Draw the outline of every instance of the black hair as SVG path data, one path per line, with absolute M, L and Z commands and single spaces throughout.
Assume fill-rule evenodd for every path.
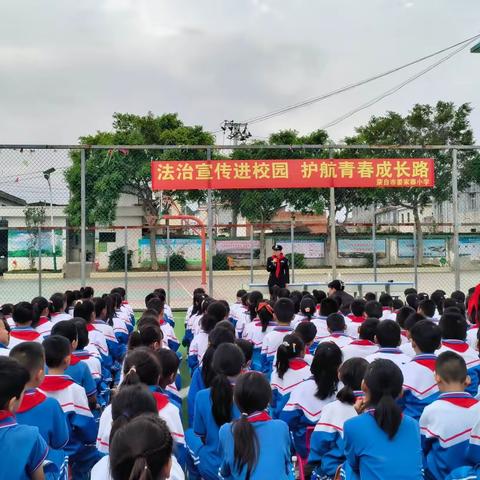
M 446 311 L 441 317 L 439 322 L 439 326 L 442 332 L 443 339 L 455 339 L 464 341 L 467 333 L 468 325 L 463 315 L 455 312 L 450 312 Z
M 74 317 L 79 317 L 84 319 L 87 323 L 91 323 L 92 319 L 92 314 L 94 313 L 95 309 L 93 302 L 90 300 L 83 300 L 77 303 L 74 308 Z
M 161 372 L 159 361 L 153 350 L 152 350 L 147 347 L 139 347 L 128 353 L 125 359 L 123 369 L 124 376 L 123 383 L 125 385 L 132 385 L 142 383 L 148 386 L 157 385 Z
M 289 364 L 290 360 L 303 354 L 305 346 L 303 340 L 297 334 L 293 333 L 285 336 L 282 343 L 278 346 L 275 366 L 278 375 L 281 380 L 289 368 Z
M 66 290 L 68 291 L 65 291 L 64 295 L 66 306 L 66 310 L 67 310 L 74 305 L 75 301 L 77 300 L 75 292 L 70 290 Z
M 22 342 L 14 347 L 10 352 L 9 356 L 17 361 L 29 371 L 30 381 L 36 373 L 41 369 L 43 369 L 45 364 L 45 354 L 42 345 L 37 342 Z
M 393 299 L 390 294 L 384 293 L 382 293 L 379 298 L 379 302 L 382 306 L 383 307 L 393 307 Z
M 368 301 L 365 305 L 365 313 L 368 319 L 369 318 L 376 318 L 380 319 L 383 315 L 383 309 L 381 304 L 377 301 Z
M 241 299 L 247 292 L 247 291 L 243 289 L 239 289 L 241 290 L 238 290 L 236 294 L 236 298 L 240 298 Z
M 425 299 L 427 300 L 422 300 L 418 305 L 418 309 L 419 309 L 424 313 L 426 317 L 431 318 L 435 315 L 436 305 L 434 301 L 433 300 Z
M 202 316 L 202 317 L 200 321 L 201 326 L 203 330 L 207 334 L 211 332 L 219 322 L 219 321 L 216 316 L 207 313 Z
M 429 299 L 429 295 L 427 293 L 423 292 L 419 292 L 417 295 L 418 297 L 418 301 L 420 302 L 424 300 L 428 300 Z
M 314 341 L 317 333 L 317 329 L 314 323 L 306 321 L 307 322 L 300 322 L 295 329 L 295 333 L 302 339 L 305 345 L 310 344 Z
M 262 332 L 266 332 L 267 329 L 270 322 L 273 321 L 273 316 L 274 312 L 273 307 L 270 302 L 260 302 L 257 307 L 257 315 L 260 322 L 262 326 Z
M 288 324 L 293 320 L 295 313 L 294 304 L 290 298 L 279 298 L 274 306 L 274 312 L 277 319 L 280 323 Z
M 122 304 L 122 298 L 120 294 L 115 292 L 110 294 L 110 298 L 112 298 L 114 307 L 115 309 L 116 310 L 120 308 Z
M 455 300 L 456 302 L 461 304 L 465 304 L 466 296 L 464 292 L 457 290 L 451 294 L 451 298 Z
M 155 293 L 151 292 L 152 293 L 147 294 L 144 299 L 145 307 L 148 308 L 149 301 L 154 298 L 157 298 L 157 295 Z
M 166 299 L 166 290 L 164 288 L 160 287 L 154 290 L 154 293 L 160 296 L 164 296 Z
M 326 297 L 328 298 L 323 299 L 320 304 L 320 315 L 326 317 L 333 313 L 337 313 L 339 309 L 339 306 L 336 300 L 330 297 Z
M 446 292 L 442 290 L 435 290 L 431 295 L 431 299 L 435 304 L 438 311 L 440 315 L 442 315 L 444 306 Z
M 159 316 L 155 313 L 148 313 L 154 311 L 145 311 L 140 318 L 137 324 L 137 329 L 139 329 L 143 327 L 148 325 L 155 326 L 159 326 L 158 317 Z
M 202 364 L 201 369 L 202 377 L 205 387 L 209 387 L 215 375 L 215 373 L 212 368 L 212 364 L 213 356 L 218 346 L 224 343 L 235 344 L 235 333 L 223 328 L 214 328 L 210 333 L 208 337 L 208 347 L 202 359 Z
M 374 301 L 376 301 L 377 298 L 375 293 L 371 292 L 367 292 L 364 296 L 364 298 L 365 302 Z
M 293 301 L 294 305 L 295 312 L 297 315 L 300 311 L 300 306 L 302 298 L 302 293 L 299 291 L 292 291 L 290 295 L 290 299 Z
M 245 339 L 236 338 L 235 342 L 235 346 L 236 345 L 241 349 L 243 353 L 245 358 L 245 362 L 248 364 L 252 359 L 253 355 L 253 343 Z
M 252 321 L 256 318 L 257 312 L 257 307 L 259 303 L 263 300 L 263 295 L 261 292 L 257 291 L 253 291 L 248 294 L 248 305 L 249 309 L 250 317 Z
M 0 356 L 0 409 L 4 410 L 8 409 L 8 403 L 13 398 L 20 399 L 25 386 L 29 381 L 30 377 L 29 371 L 18 362 L 12 358 L 9 358 L 5 356 Z
M 221 328 L 230 330 L 234 335 L 235 333 L 235 329 L 234 325 L 229 321 L 231 320 L 224 319 L 226 320 L 222 320 L 215 325 L 214 329 L 219 329 Z
M 155 342 L 161 343 L 163 339 L 163 333 L 158 323 L 155 325 L 143 325 L 136 330 L 131 333 L 128 342 L 128 351 L 131 351 L 139 347 L 151 347 Z
M 396 319 L 397 323 L 400 325 L 401 329 L 405 329 L 405 322 L 408 317 L 412 314 L 416 313 L 414 309 L 409 306 L 404 306 L 397 312 Z
M 45 310 L 47 310 L 47 316 L 48 314 L 49 303 L 47 299 L 43 297 L 35 297 L 32 301 L 31 303 L 33 311 L 33 315 L 32 328 L 36 328 L 39 322 L 40 318 Z
M 173 449 L 173 440 L 166 423 L 155 414 L 145 414 L 137 417 L 116 431 L 110 446 L 109 458 L 112 480 L 150 480 L 158 478 L 161 472 L 170 461 Z
M 216 423 L 219 427 L 232 420 L 233 389 L 228 377 L 233 377 L 238 376 L 245 365 L 245 359 L 243 353 L 238 346 L 228 343 L 223 343 L 217 347 L 212 360 L 212 369 L 216 373 L 211 383 L 212 414 Z
M 289 298 L 290 296 L 290 290 L 287 288 L 280 288 L 278 291 L 278 299 L 285 298 Z
M 58 292 L 53 294 L 50 298 L 49 303 L 49 309 L 50 315 L 54 313 L 60 313 L 64 312 L 66 300 L 65 295 L 62 293 Z
M 3 324 L 5 329 L 9 334 L 11 331 L 10 325 L 8 324 L 8 320 L 2 316 L 0 316 L 0 320 Z
M 58 335 L 51 335 L 45 339 L 42 344 L 45 352 L 45 362 L 48 368 L 57 368 L 61 366 L 65 358 L 71 354 L 71 345 L 68 339 L 62 336 Z
M 351 311 L 354 316 L 360 317 L 364 315 L 366 302 L 362 299 L 354 299 L 351 304 L 350 307 Z
M 407 304 L 412 308 L 415 310 L 417 310 L 419 301 L 418 299 L 418 295 L 415 293 L 410 293 L 412 294 L 408 294 L 405 299 Z
M 460 313 L 465 316 L 466 311 L 465 309 L 465 305 L 457 302 L 456 300 L 450 298 L 446 298 L 444 302 L 444 314 L 448 309 L 455 308 Z
M 248 293 L 246 293 L 246 294 L 242 296 L 241 300 L 242 304 L 244 307 L 248 307 Z
M 405 330 L 410 331 L 413 326 L 418 322 L 426 319 L 426 318 L 423 314 L 419 313 L 411 313 L 407 318 L 404 323 L 404 326 Z
M 257 372 L 247 372 L 239 377 L 234 389 L 234 396 L 235 402 L 242 414 L 240 418 L 232 423 L 232 430 L 234 445 L 234 463 L 236 470 L 241 471 L 246 465 L 247 469 L 246 479 L 249 478 L 258 461 L 260 447 L 257 435 L 247 416 L 256 412 L 262 411 L 266 409 L 270 402 L 272 394 L 270 385 L 263 375 Z
M 400 299 L 399 298 L 395 298 L 394 300 L 393 298 L 393 306 L 394 310 L 398 310 L 397 311 L 404 306 L 404 302 Z
M 442 353 L 437 357 L 435 370 L 437 374 L 443 380 L 447 383 L 460 382 L 465 382 L 467 375 L 467 368 L 465 360 L 458 354 L 452 351 L 447 351 Z
M 312 289 L 312 294 L 317 305 L 319 305 L 323 299 L 327 298 L 327 296 L 325 292 L 321 290 L 314 289 L 313 291 Z
M 6 303 L 2 305 L 0 309 L 0 312 L 3 317 L 7 316 L 11 316 L 13 312 L 14 305 L 10 303 Z
M 396 348 L 400 345 L 401 339 L 401 330 L 399 325 L 395 321 L 391 320 L 385 320 L 381 321 L 377 327 L 376 337 L 379 345 L 384 348 Z
M 413 325 L 409 332 L 411 337 L 422 353 L 432 354 L 441 346 L 441 328 L 429 320 L 421 320 Z
M 161 348 L 155 352 L 159 361 L 161 369 L 161 375 L 162 379 L 166 379 L 177 373 L 180 364 L 180 360 L 175 352 L 169 349 Z
M 64 320 L 54 324 L 51 330 L 51 335 L 59 335 L 67 339 L 71 343 L 78 339 L 78 334 L 76 325 L 70 320 Z
M 76 327 L 77 333 L 78 344 L 77 348 L 82 351 L 89 343 L 89 339 L 88 335 L 87 324 L 83 318 L 78 317 L 75 317 L 71 320 Z
M 328 329 L 332 332 L 337 332 L 344 331 L 346 327 L 345 320 L 344 316 L 339 313 L 333 313 L 328 316 L 326 320 L 327 325 Z
M 300 308 L 301 312 L 304 316 L 310 320 L 315 314 L 316 310 L 316 303 L 314 299 L 308 296 L 304 296 L 301 301 L 300 304 Z
M 402 392 L 403 382 L 403 375 L 400 368 L 396 364 L 390 360 L 384 359 L 378 359 L 371 362 L 367 368 L 364 381 L 369 391 L 370 397 L 369 406 L 374 408 L 374 417 L 377 424 L 388 436 L 391 440 L 396 434 L 400 426 L 402 419 L 402 412 L 396 401 Z
M 280 289 L 281 288 L 277 285 L 273 285 L 270 291 L 270 301 L 274 303 L 275 302 L 278 300 L 279 296 L 278 296 Z
M 206 315 L 210 316 L 215 318 L 217 323 L 225 319 L 228 315 L 229 311 L 229 307 L 225 305 L 224 301 L 214 301 L 209 304 L 206 311 Z
M 317 386 L 317 391 L 314 395 L 319 399 L 324 400 L 333 395 L 337 389 L 338 383 L 339 382 L 337 373 L 338 369 L 342 362 L 342 353 L 339 347 L 334 342 L 324 342 L 319 344 L 315 352 L 311 367 L 310 369 Z
M 148 310 L 153 310 L 157 312 L 157 316 L 163 314 L 165 302 L 156 296 L 149 300 L 146 306 Z
M 80 294 L 82 299 L 89 299 L 93 298 L 94 294 L 94 290 L 92 287 L 88 286 L 80 288 Z
M 369 363 L 363 358 L 352 358 L 345 361 L 340 367 L 338 372 L 338 376 L 343 385 L 342 389 L 337 394 L 337 399 L 344 403 L 354 405 L 356 401 L 354 391 L 359 391 Z
M 414 288 L 408 288 L 404 290 L 404 293 L 405 297 L 411 294 L 415 294 L 415 295 L 417 294 L 417 290 Z
M 31 303 L 27 302 L 20 302 L 15 305 L 13 309 L 12 318 L 16 324 L 24 325 L 33 322 L 33 309 Z
M 198 288 L 193 291 L 192 310 L 190 316 L 197 315 L 200 311 L 200 306 L 202 302 L 206 296 L 205 292 L 203 288 Z
M 380 320 L 375 318 L 368 318 L 361 324 L 358 331 L 359 333 L 359 338 L 363 340 L 368 340 L 374 342 Z

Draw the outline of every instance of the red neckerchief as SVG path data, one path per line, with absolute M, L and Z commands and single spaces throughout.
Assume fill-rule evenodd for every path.
M 51 321 L 49 319 L 48 317 L 40 317 L 39 321 L 37 325 L 37 327 L 45 324 Z
M 270 415 L 265 411 L 261 411 L 263 412 L 256 412 L 252 414 L 247 416 L 247 421 L 251 423 L 254 423 L 263 421 L 267 421 L 271 420 L 271 419 Z
M 447 401 L 457 406 L 464 408 L 469 408 L 478 403 L 478 401 L 469 394 L 465 392 L 454 392 L 450 393 L 444 393 L 439 396 L 439 400 Z
M 53 392 L 62 390 L 66 388 L 74 383 L 69 377 L 63 376 L 49 376 L 47 375 L 44 380 L 40 387 L 40 389 L 46 392 Z
M 162 393 L 158 392 L 152 392 L 156 402 L 157 406 L 157 410 L 160 411 L 164 408 L 166 407 L 169 402 L 169 397 L 166 395 Z
M 22 402 L 18 408 L 17 413 L 23 413 L 35 407 L 43 402 L 47 398 L 46 395 L 41 392 L 37 389 L 25 392 Z
M 361 316 L 356 316 L 352 314 L 351 314 L 347 316 L 351 321 L 353 323 L 362 323 L 365 321 L 365 317 Z
M 33 329 L 29 327 L 28 329 L 20 327 L 19 329 L 15 329 L 15 328 L 11 330 L 10 335 L 14 338 L 16 338 L 23 341 L 33 341 L 37 340 L 40 336 L 38 332 Z
M 278 279 L 280 275 L 281 265 L 281 260 L 286 257 L 284 257 L 283 253 L 281 253 L 275 258 L 277 258 L 276 267 L 276 278 Z

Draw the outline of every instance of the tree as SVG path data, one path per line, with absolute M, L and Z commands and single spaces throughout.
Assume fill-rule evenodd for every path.
M 29 237 L 27 243 L 27 247 L 29 258 L 29 267 L 32 271 L 35 267 L 35 260 L 37 253 L 41 251 L 41 244 L 40 227 L 44 225 L 46 221 L 46 211 L 44 206 L 37 206 L 27 205 L 23 211 L 25 218 L 25 222 Z
M 144 149 L 140 150 L 89 150 L 86 162 L 86 199 L 87 221 L 90 226 L 96 223 L 111 225 L 115 219 L 118 201 L 121 194 L 130 194 L 136 196 L 142 209 L 145 222 L 149 227 L 151 267 L 153 271 L 158 269 L 156 246 L 156 237 L 158 221 L 162 214 L 166 214 L 175 202 L 183 204 L 188 201 L 197 201 L 203 198 L 205 192 L 165 192 L 164 197 L 168 200 L 167 205 L 161 205 L 159 200 L 151 188 L 151 178 L 150 161 L 155 160 L 190 160 L 206 158 L 206 151 L 181 149 L 173 150 Z M 157 117 L 150 112 L 145 116 L 117 113 L 113 114 L 113 130 L 109 132 L 101 132 L 80 138 L 81 143 L 91 145 L 212 145 L 214 140 L 212 135 L 199 126 L 185 126 L 176 114 L 165 114 Z M 71 225 L 80 225 L 80 157 L 77 153 L 72 155 L 73 164 L 66 172 L 66 179 L 71 191 L 71 197 L 66 210 Z
M 474 143 L 473 132 L 470 126 L 469 117 L 472 109 L 467 103 L 457 107 L 451 102 L 438 101 L 436 105 L 416 104 L 406 116 L 391 111 L 382 117 L 373 116 L 367 124 L 356 129 L 356 135 L 346 139 L 347 144 L 414 145 L 444 145 L 455 144 L 470 145 Z M 434 157 L 435 186 L 431 188 L 406 188 L 376 189 L 372 198 L 381 206 L 400 206 L 412 210 L 417 238 L 417 256 L 419 264 L 423 264 L 423 235 L 420 215 L 424 208 L 434 200 L 440 202 L 451 199 L 452 157 L 451 151 L 425 150 L 347 150 L 349 156 L 382 158 L 389 157 L 407 158 L 424 157 Z M 462 153 L 463 157 L 459 170 L 459 191 L 463 190 L 472 181 L 471 166 L 478 162 L 478 153 L 466 150 Z

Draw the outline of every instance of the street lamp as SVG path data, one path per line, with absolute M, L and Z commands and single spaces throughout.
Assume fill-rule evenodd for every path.
M 480 43 L 478 43 L 472 47 L 470 51 L 472 53 L 480 53 Z
M 50 178 L 51 174 L 55 172 L 55 168 L 52 167 L 44 171 L 43 172 L 44 177 L 47 181 L 49 189 L 50 199 L 50 209 L 51 231 L 51 242 L 53 259 L 53 263 L 54 271 L 58 270 L 57 269 L 56 253 L 55 242 L 54 219 L 53 221 L 53 199 L 52 188 Z

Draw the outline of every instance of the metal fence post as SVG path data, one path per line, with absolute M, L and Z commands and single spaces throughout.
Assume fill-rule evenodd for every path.
M 171 256 L 170 249 L 170 228 L 169 219 L 166 219 L 166 257 L 167 279 L 167 300 L 170 305 L 171 299 L 171 275 L 170 254 Z
M 291 252 L 291 264 L 292 276 L 291 283 L 295 284 L 295 252 L 294 243 L 295 237 L 294 233 L 295 225 L 295 217 L 292 213 L 291 220 L 290 232 Z
M 208 225 L 208 264 L 209 274 L 208 285 L 209 295 L 213 297 L 213 218 L 212 191 L 209 187 L 207 194 Z M 207 146 L 207 161 L 211 161 L 211 148 Z
M 457 149 L 452 149 L 452 192 L 453 236 L 454 268 L 455 290 L 460 290 L 460 263 L 459 240 L 459 217 L 458 194 L 458 168 Z
M 254 280 L 253 264 L 254 260 L 254 250 L 253 246 L 254 232 L 253 224 L 250 224 L 250 284 L 252 284 Z
M 81 286 L 85 288 L 86 282 L 86 162 L 85 151 L 83 148 L 80 153 L 81 180 L 80 189 L 81 217 L 80 236 L 80 266 Z
M 374 280 L 376 283 L 378 279 L 377 268 L 377 264 L 376 243 L 376 230 L 377 226 L 376 221 L 376 205 L 374 201 L 373 206 L 373 213 L 372 234 L 372 240 L 373 267 Z
M 417 240 L 417 234 L 416 229 L 414 224 L 413 231 L 413 251 L 414 271 L 414 288 L 418 290 L 418 261 Z
M 42 227 L 38 226 L 38 238 L 37 242 L 38 252 L 38 280 L 39 296 L 42 296 L 42 265 L 41 244 L 41 228 Z
M 127 297 L 128 295 L 128 228 L 126 225 L 124 228 L 124 286 L 126 293 Z

